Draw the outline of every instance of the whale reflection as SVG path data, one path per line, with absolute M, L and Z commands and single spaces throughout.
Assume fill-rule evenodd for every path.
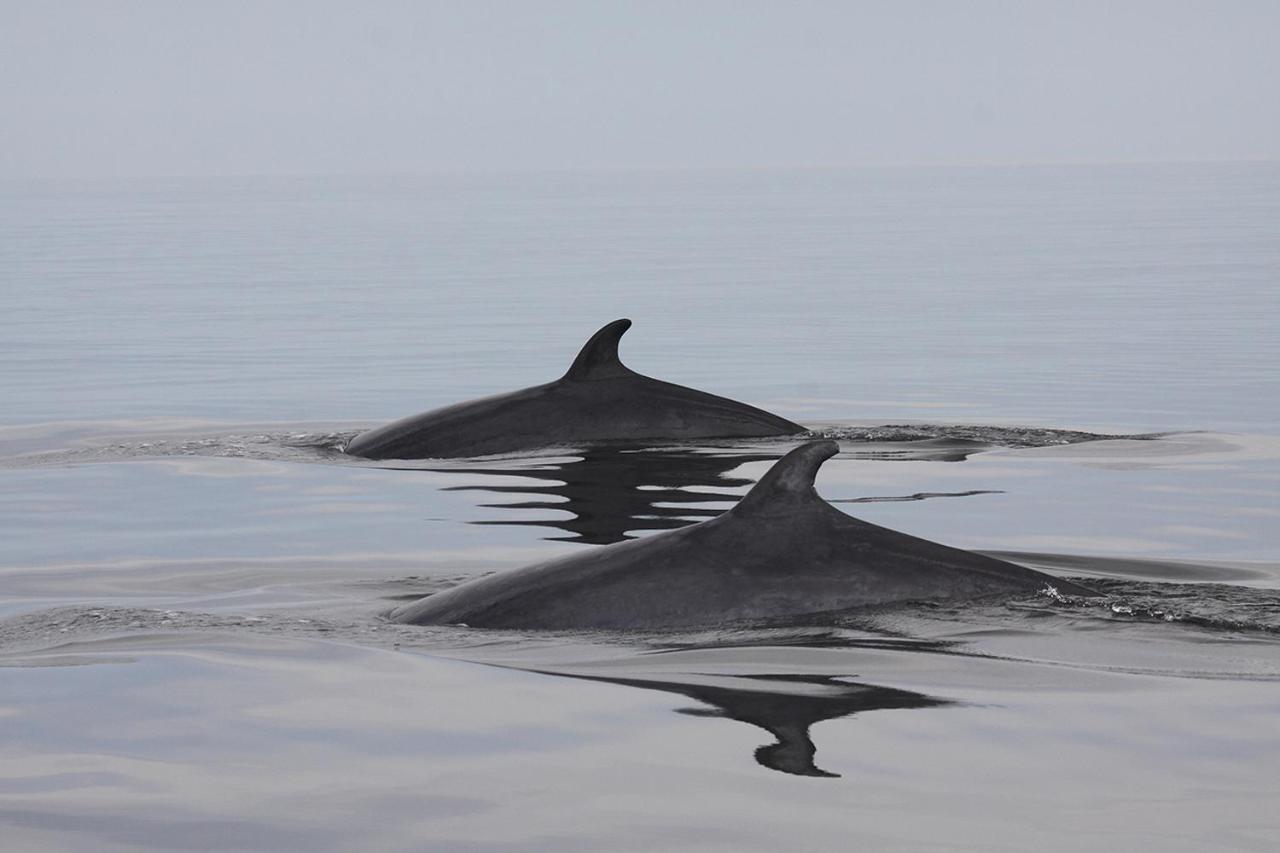
M 550 540 L 606 545 L 634 537 L 636 532 L 675 529 L 720 514 L 737 502 L 754 480 L 731 473 L 747 463 L 776 461 L 791 447 L 770 445 L 746 450 L 735 448 L 700 449 L 673 448 L 598 447 L 582 451 L 569 458 L 504 460 L 501 467 L 472 465 L 420 469 L 476 477 L 477 483 L 445 487 L 445 491 L 475 491 L 522 499 L 478 504 L 484 509 L 553 511 L 540 518 L 500 517 L 477 520 L 472 524 L 546 527 L 565 532 L 566 536 L 546 536 Z M 931 439 L 918 441 L 856 444 L 841 448 L 844 457 L 886 460 L 958 462 L 988 447 L 975 442 Z M 937 494 L 857 499 L 862 500 L 917 500 Z M 508 483 L 510 477 L 526 481 L 519 484 Z
M 679 694 L 699 702 L 703 707 L 677 709 L 677 713 L 693 716 L 731 719 L 765 729 L 776 741 L 756 748 L 754 758 L 762 767 L 793 775 L 836 778 L 842 775 L 819 768 L 815 762 L 816 748 L 809 729 L 818 722 L 875 710 L 931 708 L 957 704 L 953 701 L 900 689 L 844 680 L 840 677 L 802 674 L 731 676 L 691 676 L 688 681 L 665 680 L 660 678 L 611 676 L 543 670 L 549 674 Z
M 479 505 L 488 509 L 555 510 L 544 518 L 503 518 L 479 520 L 474 524 L 524 525 L 559 529 L 571 535 L 545 538 L 591 544 L 609 544 L 633 537 L 633 532 L 676 528 L 719 515 L 741 495 L 707 489 L 737 489 L 752 486 L 753 479 L 729 476 L 732 470 L 751 462 L 776 460 L 780 453 L 711 453 L 686 449 L 638 449 L 606 448 L 590 450 L 568 460 L 531 461 L 502 468 L 467 467 L 463 473 L 483 477 L 522 478 L 529 484 L 483 483 L 445 487 L 450 491 L 481 491 L 507 496 L 525 496 L 529 499 Z M 433 469 L 458 474 L 459 468 Z

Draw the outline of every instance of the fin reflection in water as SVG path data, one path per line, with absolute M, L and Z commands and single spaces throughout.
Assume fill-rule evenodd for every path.
M 412 469 L 478 476 L 475 484 L 445 487 L 447 491 L 475 491 L 528 498 L 509 502 L 479 504 L 483 508 L 499 510 L 555 510 L 544 518 L 494 518 L 471 522 L 475 524 L 547 527 L 565 531 L 569 536 L 548 536 L 549 540 L 605 545 L 633 538 L 634 532 L 675 529 L 719 515 L 740 499 L 742 494 L 705 489 L 745 489 L 755 483 L 749 478 L 730 476 L 731 471 L 751 462 L 776 462 L 791 446 L 785 445 L 754 449 L 720 448 L 713 452 L 684 448 L 598 447 L 582 451 L 567 461 L 542 459 L 512 460 L 508 467 L 449 467 Z M 843 457 L 885 460 L 959 462 L 988 446 L 940 439 L 842 447 Z M 532 481 L 528 484 L 484 484 L 483 478 L 514 478 Z M 911 500 L 934 496 L 930 495 L 861 499 L 865 500 Z
M 472 524 L 524 525 L 555 528 L 571 534 L 547 539 L 595 544 L 609 544 L 631 538 L 634 531 L 675 529 L 720 514 L 728 507 L 705 505 L 711 503 L 736 503 L 741 495 L 700 489 L 744 488 L 753 484 L 751 479 L 727 475 L 745 463 L 776 460 L 778 453 L 709 453 L 683 449 L 641 449 L 601 448 L 588 451 L 569 461 L 540 461 L 503 468 L 442 468 L 433 470 L 536 481 L 526 485 L 468 485 L 445 487 L 450 491 L 477 491 L 531 498 L 507 503 L 489 503 L 479 505 L 490 509 L 556 510 L 544 519 L 485 519 Z
M 836 778 L 842 775 L 821 769 L 815 763 L 816 748 L 809 730 L 816 723 L 868 711 L 887 709 L 917 709 L 954 705 L 953 701 L 905 690 L 843 680 L 839 677 L 814 675 L 691 676 L 689 681 L 662 680 L 658 678 L 605 676 L 552 670 L 541 670 L 549 674 L 668 692 L 685 696 L 709 707 L 677 709 L 677 713 L 703 717 L 720 717 L 750 724 L 768 731 L 777 741 L 755 749 L 754 759 L 765 768 L 793 775 Z

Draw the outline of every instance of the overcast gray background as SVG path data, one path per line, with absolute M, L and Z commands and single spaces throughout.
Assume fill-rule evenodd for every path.
M 1262 159 L 1280 158 L 1280 2 L 689 2 L 179 2 L 24 2 L 0 0 L 0 177 L 410 172 L 451 170 Z

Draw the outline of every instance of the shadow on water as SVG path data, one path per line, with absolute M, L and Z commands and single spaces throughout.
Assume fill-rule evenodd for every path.
M 722 514 L 755 480 L 730 474 L 747 463 L 776 461 L 789 447 L 784 445 L 775 451 L 726 449 L 714 453 L 684 448 L 599 447 L 583 451 L 568 460 L 513 460 L 502 467 L 409 468 L 474 476 L 482 482 L 446 487 L 445 491 L 476 491 L 527 499 L 478 505 L 485 509 L 554 511 L 544 518 L 490 518 L 469 522 L 473 524 L 547 527 L 567 532 L 569 536 L 547 536 L 549 540 L 605 545 L 633 538 L 634 532 L 664 530 L 681 527 Z M 842 449 L 842 455 L 849 458 L 957 462 L 990 446 L 968 441 L 928 439 L 898 443 L 894 446 L 872 445 Z M 861 498 L 856 502 L 917 500 L 953 494 L 930 493 L 917 495 Z M 505 481 L 514 477 L 532 482 L 515 485 Z M 502 482 L 484 483 L 485 478 L 502 478 Z M 954 496 L 982 493 L 966 492 Z
M 905 690 L 848 681 L 836 676 L 789 674 L 734 676 L 715 679 L 720 683 L 668 681 L 657 679 L 591 675 L 553 671 L 549 674 L 679 694 L 706 706 L 677 709 L 677 713 L 693 716 L 730 719 L 756 726 L 768 732 L 777 741 L 758 747 L 754 753 L 755 760 L 763 767 L 792 775 L 835 778 L 841 775 L 819 768 L 814 761 L 817 750 L 809 729 L 818 722 L 875 710 L 932 708 L 956 704 L 952 701 Z

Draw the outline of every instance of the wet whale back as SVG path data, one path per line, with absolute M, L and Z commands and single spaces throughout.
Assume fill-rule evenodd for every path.
M 805 443 L 780 460 L 734 509 L 703 523 L 554 560 L 465 584 L 398 609 L 391 618 L 418 624 L 463 623 L 478 627 L 635 629 L 705 625 L 731 621 L 799 616 L 909 600 L 967 598 L 1013 591 L 1031 592 L 1049 585 L 1078 594 L 1091 594 L 1088 590 L 1020 566 L 903 534 L 850 517 L 821 499 L 812 485 L 818 467 L 839 449 L 833 441 Z
M 557 381 L 517 391 L 462 403 L 403 419 L 355 437 L 345 450 L 348 454 L 377 459 L 469 456 L 513 452 L 549 446 L 578 443 L 772 436 L 802 432 L 801 426 L 760 409 L 732 400 L 648 377 L 627 369 L 618 356 L 618 341 L 632 323 L 624 318 L 604 326 L 586 343 L 565 375 Z

